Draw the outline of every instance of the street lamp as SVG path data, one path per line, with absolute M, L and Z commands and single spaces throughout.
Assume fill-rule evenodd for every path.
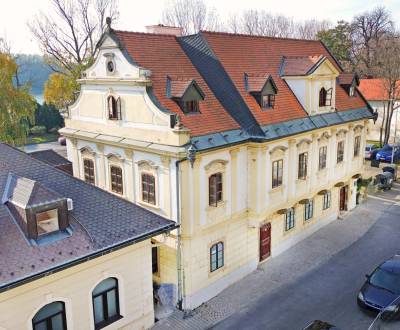
M 391 164 L 395 163 L 394 162 L 394 156 L 396 145 L 397 129 L 398 112 L 398 108 L 394 110 L 396 111 L 395 121 L 395 127 L 394 136 L 392 152 L 391 159 Z M 393 99 L 392 102 L 394 102 Z

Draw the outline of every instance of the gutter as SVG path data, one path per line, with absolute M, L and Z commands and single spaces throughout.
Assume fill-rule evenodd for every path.
M 178 224 L 171 224 L 166 227 L 159 229 L 153 232 L 131 239 L 124 241 L 113 246 L 102 249 L 91 254 L 54 267 L 43 271 L 39 273 L 32 276 L 26 277 L 11 283 L 0 286 L 0 293 L 7 291 L 14 288 L 28 283 L 36 280 L 56 273 L 66 269 L 108 254 L 139 242 L 146 240 L 163 233 L 169 231 L 179 228 Z
M 181 222 L 180 201 L 179 168 L 179 164 L 182 162 L 187 160 L 187 156 L 185 158 L 175 161 L 176 171 L 176 203 L 177 221 L 176 219 L 177 225 L 177 233 L 178 231 L 177 240 L 177 262 L 178 292 L 178 309 L 183 311 L 183 300 L 185 295 L 184 276 L 184 270 L 182 266 L 182 254 L 181 231 Z

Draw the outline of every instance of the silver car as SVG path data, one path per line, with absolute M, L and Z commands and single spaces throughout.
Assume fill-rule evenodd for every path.
M 374 152 L 375 151 L 378 149 L 376 146 L 371 144 L 367 144 L 365 148 L 365 159 L 371 160 L 373 158 Z

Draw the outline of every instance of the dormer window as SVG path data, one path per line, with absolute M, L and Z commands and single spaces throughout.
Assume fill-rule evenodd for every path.
M 111 120 L 120 120 L 122 119 L 121 112 L 121 101 L 120 97 L 117 98 L 111 95 L 107 97 L 108 111 L 108 119 Z
M 40 212 L 36 213 L 36 221 L 37 235 L 39 236 L 51 233 L 59 230 L 58 211 L 57 209 L 47 210 L 49 211 Z
M 351 98 L 355 96 L 356 88 L 359 84 L 360 83 L 358 75 L 355 73 L 351 73 L 342 72 L 339 76 L 337 81 L 341 86 L 348 94 Z
M 320 107 L 331 106 L 332 96 L 332 88 L 329 88 L 327 91 L 323 86 L 320 90 L 319 95 L 319 105 Z
M 274 108 L 275 104 L 275 97 L 278 91 L 277 87 L 273 80 L 271 76 L 266 77 L 264 76 L 256 76 L 245 74 L 244 78 L 245 80 L 245 87 L 248 92 L 253 96 L 259 105 L 261 109 L 270 109 Z
M 266 109 L 267 108 L 274 108 L 275 100 L 275 95 L 273 94 L 262 95 L 262 108 Z
M 205 96 L 199 85 L 197 84 L 195 80 L 189 79 L 190 80 L 184 79 L 167 77 L 167 96 L 172 99 L 178 104 L 182 111 L 186 114 L 200 113 L 200 103 L 204 100 Z

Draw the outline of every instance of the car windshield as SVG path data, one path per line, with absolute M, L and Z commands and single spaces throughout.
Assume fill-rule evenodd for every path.
M 382 149 L 382 151 L 388 151 L 392 150 L 392 146 L 388 145 L 385 145 Z
M 378 268 L 372 275 L 370 278 L 369 282 L 373 285 L 377 287 L 382 288 L 389 291 L 393 293 L 400 294 L 400 275 L 392 272 L 389 272 L 380 268 Z

